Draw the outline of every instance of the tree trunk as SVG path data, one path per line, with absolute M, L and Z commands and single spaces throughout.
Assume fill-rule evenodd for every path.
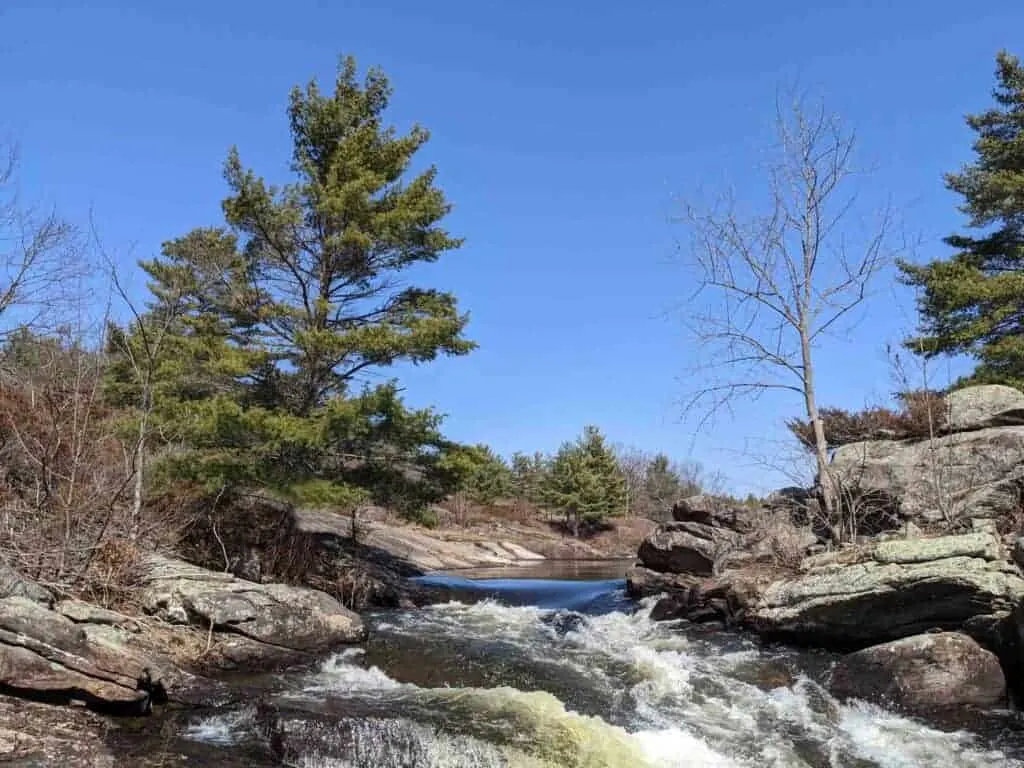
M 802 361 L 804 377 L 803 384 L 805 403 L 808 420 L 813 424 L 818 481 L 822 489 L 823 499 L 830 529 L 834 530 L 833 523 L 837 501 L 829 465 L 828 448 L 823 425 L 816 402 L 813 368 L 809 332 L 804 328 L 800 328 L 800 334 Z
M 134 475 L 132 507 L 131 506 L 129 539 L 133 544 L 137 542 L 140 531 L 142 504 L 143 504 L 145 463 L 148 426 L 148 419 L 152 405 L 152 397 L 148 380 L 143 391 L 142 404 L 137 441 L 133 463 Z

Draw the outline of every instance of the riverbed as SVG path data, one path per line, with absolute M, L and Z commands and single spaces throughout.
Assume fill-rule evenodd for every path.
M 864 703 L 839 703 L 822 686 L 833 656 L 762 645 L 734 633 L 650 620 L 651 602 L 636 603 L 626 598 L 622 576 L 626 563 L 578 564 L 524 570 L 456 573 L 422 579 L 456 589 L 460 598 L 422 610 L 377 612 L 365 616 L 371 636 L 366 645 L 337 653 L 315 666 L 265 681 L 263 702 L 188 718 L 179 752 L 197 764 L 281 765 L 334 768 L 688 768 L 900 768 L 1024 766 L 1024 737 L 1016 712 L 963 712 L 944 722 L 910 719 Z

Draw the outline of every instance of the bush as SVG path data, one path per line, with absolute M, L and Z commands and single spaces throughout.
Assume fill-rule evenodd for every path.
M 876 407 L 854 412 L 838 408 L 822 408 L 820 412 L 829 449 L 833 449 L 846 444 L 872 439 L 925 439 L 939 432 L 946 423 L 946 408 L 943 394 L 933 391 L 919 390 L 897 394 L 900 405 L 898 410 L 882 407 Z M 806 449 L 814 451 L 815 441 L 813 425 L 807 420 L 792 418 L 785 425 Z

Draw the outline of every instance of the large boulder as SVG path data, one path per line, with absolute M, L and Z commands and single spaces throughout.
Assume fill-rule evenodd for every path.
M 322 591 L 279 584 L 259 584 L 239 579 L 229 574 L 209 571 L 177 560 L 151 555 L 144 560 L 143 588 L 140 596 L 144 610 L 174 624 L 190 624 L 204 629 L 233 635 L 232 652 L 239 663 L 282 663 L 285 657 L 311 653 L 364 639 L 365 629 L 359 617 Z
M 983 428 L 938 436 L 933 439 L 915 440 L 871 440 L 843 445 L 836 450 L 831 464 L 832 472 L 845 487 L 856 489 L 863 497 L 891 500 L 903 518 L 929 525 L 979 518 L 1009 519 L 1019 508 L 1019 492 L 1024 476 L 1024 425 Z
M 733 531 L 695 522 L 677 522 L 660 526 L 644 540 L 639 549 L 639 559 L 645 567 L 655 571 L 709 576 L 714 572 L 716 560 L 738 545 L 738 536 Z
M 841 698 L 856 698 L 907 710 L 927 710 L 967 705 L 990 706 L 1003 703 L 1006 697 L 1006 683 L 998 658 L 964 633 L 943 632 L 918 635 L 864 649 L 844 656 L 832 670 L 832 692 Z
M 0 685 L 15 691 L 61 701 L 80 700 L 90 704 L 123 705 L 144 705 L 146 693 L 138 689 L 138 683 L 144 672 L 143 665 L 102 643 L 91 642 L 84 629 L 65 616 L 22 596 L 0 598 Z
M 750 508 L 707 494 L 698 494 L 681 500 L 675 504 L 672 510 L 673 520 L 677 522 L 690 522 L 720 528 L 724 528 L 739 532 L 749 532 L 752 528 L 752 517 Z
M 997 539 L 989 533 L 924 539 L 891 540 L 807 558 L 798 573 L 777 580 L 766 587 L 745 617 L 746 624 L 764 635 L 833 648 L 856 649 L 937 629 L 962 630 L 987 643 L 997 644 L 1007 618 L 1024 597 L 1024 579 L 1017 568 L 1007 560 Z
M 1001 385 L 979 385 L 956 390 L 947 395 L 945 399 L 947 408 L 945 430 L 952 432 L 967 431 L 991 427 L 1018 425 L 1024 425 L 1024 393 L 1012 387 Z

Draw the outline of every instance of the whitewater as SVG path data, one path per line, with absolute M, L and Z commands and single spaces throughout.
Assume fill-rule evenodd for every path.
M 626 601 L 619 582 L 550 583 L 549 588 L 514 589 L 515 581 L 503 585 L 512 599 L 446 603 L 419 610 L 383 612 L 367 616 L 372 638 L 365 647 L 336 653 L 313 668 L 279 677 L 270 708 L 249 706 L 194 719 L 186 730 L 188 739 L 231 748 L 256 740 L 271 740 L 280 764 L 315 768 L 841 768 L 1024 767 L 1014 712 L 990 712 L 977 719 L 985 728 L 937 724 L 902 716 L 864 702 L 837 702 L 823 686 L 831 656 L 763 646 L 739 635 L 650 619 L 651 603 Z

